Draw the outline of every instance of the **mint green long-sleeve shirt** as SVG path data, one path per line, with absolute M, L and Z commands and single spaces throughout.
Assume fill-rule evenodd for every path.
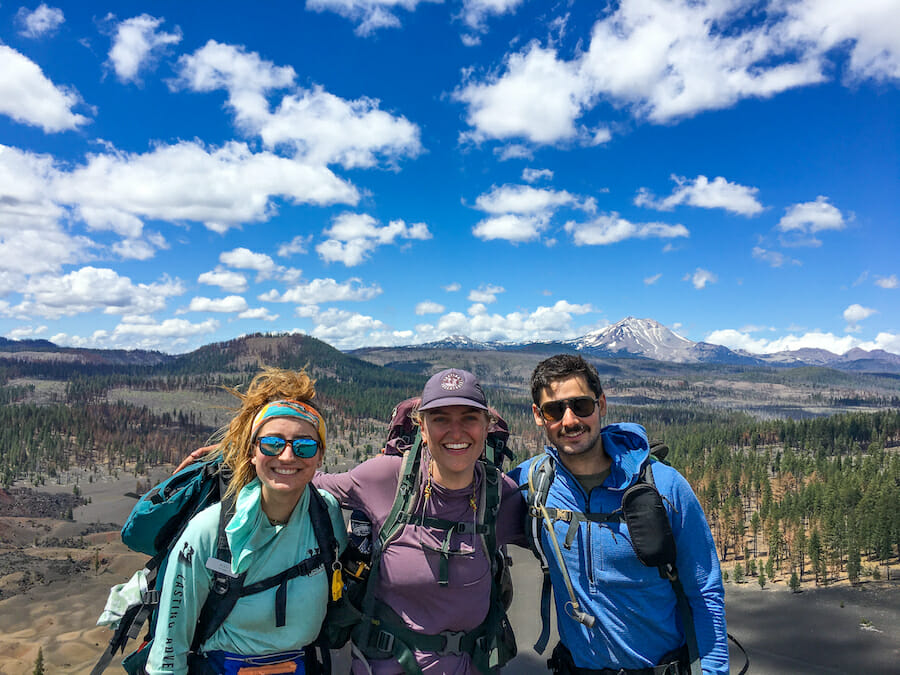
M 214 504 L 193 518 L 169 555 L 159 609 L 159 616 L 147 666 L 149 675 L 187 673 L 187 658 L 198 617 L 210 591 L 213 574 L 206 566 L 207 560 L 215 554 L 220 505 Z M 321 567 L 308 576 L 299 576 L 289 581 L 285 626 L 275 626 L 275 588 L 241 598 L 223 624 L 201 647 L 201 652 L 220 650 L 247 655 L 262 655 L 299 649 L 311 643 L 318 634 L 325 615 L 328 595 L 328 573 Z M 305 490 L 286 525 L 272 526 L 261 509 L 259 480 L 254 480 L 240 491 L 234 514 L 226 529 L 232 556 L 232 570 L 236 575 L 246 571 L 245 586 L 279 573 L 311 555 L 318 547 L 308 513 L 309 491 Z M 330 494 L 320 491 L 327 502 L 336 538 L 342 549 L 346 544 L 346 533 L 339 505 Z

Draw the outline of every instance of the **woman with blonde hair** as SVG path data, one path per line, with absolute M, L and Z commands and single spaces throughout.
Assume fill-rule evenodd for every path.
M 264 368 L 251 382 L 245 393 L 231 389 L 241 404 L 211 456 L 220 457 L 232 473 L 223 501 L 204 510 L 192 519 L 169 555 L 159 606 L 159 618 L 147 665 L 148 674 L 197 673 L 231 674 L 253 672 L 302 674 L 311 671 L 313 650 L 308 648 L 318 635 L 327 608 L 329 580 L 315 526 L 317 513 L 330 522 L 340 550 L 347 543 L 339 505 L 330 494 L 306 488 L 322 463 L 326 445 L 326 426 L 321 414 L 311 403 L 315 396 L 314 383 L 305 372 Z M 210 635 L 196 635 L 202 609 L 215 584 L 222 578 L 240 580 L 243 589 L 231 611 Z M 218 541 L 222 529 L 228 542 Z

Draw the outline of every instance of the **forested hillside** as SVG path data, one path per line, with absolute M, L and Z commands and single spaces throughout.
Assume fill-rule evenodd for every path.
M 896 378 L 838 373 L 825 369 L 763 370 L 654 367 L 651 361 L 599 361 L 610 399 L 609 421 L 633 421 L 645 424 L 651 437 L 665 440 L 672 449 L 669 459 L 693 485 L 708 516 L 725 571 L 736 577 L 754 576 L 756 580 L 829 582 L 884 574 L 883 565 L 896 560 L 900 549 L 900 416 Z M 455 351 L 412 356 L 384 367 L 353 358 L 307 336 L 248 336 L 153 365 L 87 365 L 69 362 L 0 360 L 0 482 L 4 487 L 23 477 L 34 484 L 61 479 L 72 467 L 140 475 L 147 466 L 175 462 L 206 441 L 228 418 L 235 401 L 225 387 L 244 387 L 262 364 L 294 368 L 307 367 L 317 381 L 318 398 L 329 423 L 328 469 L 341 470 L 380 450 L 390 412 L 397 402 L 419 392 L 428 374 L 439 368 L 457 364 L 475 371 L 485 384 L 489 400 L 507 420 L 513 433 L 512 448 L 520 458 L 539 451 L 543 438 L 533 421 L 526 384 L 528 372 L 541 355 L 477 355 Z M 858 410 L 809 418 L 809 406 L 820 403 L 828 410 Z M 778 417 L 784 411 L 799 410 L 807 420 Z

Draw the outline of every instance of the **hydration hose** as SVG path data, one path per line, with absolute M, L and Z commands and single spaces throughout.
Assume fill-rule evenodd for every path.
M 574 591 L 553 525 L 553 521 L 546 509 L 544 499 L 538 504 L 554 550 L 570 599 L 565 606 L 567 614 L 574 620 L 592 629 L 596 621 L 595 617 L 581 610 Z M 534 467 L 537 462 L 531 462 L 528 473 L 528 487 L 532 494 L 547 494 L 547 492 L 539 491 L 534 484 Z M 547 474 L 542 474 L 543 482 L 548 479 Z M 534 534 L 539 537 L 539 532 Z

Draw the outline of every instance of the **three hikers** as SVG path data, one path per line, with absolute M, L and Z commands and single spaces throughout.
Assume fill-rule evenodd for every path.
M 527 461 L 505 476 L 482 457 L 493 419 L 480 385 L 472 374 L 458 369 L 443 370 L 428 380 L 414 416 L 420 432 L 404 454 L 386 452 L 343 474 L 316 474 L 314 484 L 373 523 L 372 575 L 352 618 L 353 674 L 493 673 L 516 652 L 501 596 L 503 556 L 494 555 L 503 544 L 528 545 L 525 529 L 530 527 L 539 550 L 556 547 L 557 555 L 546 555 L 555 597 L 560 640 L 550 661 L 553 672 L 576 674 L 680 673 L 728 671 L 723 589 L 716 552 L 703 512 L 688 483 L 673 469 L 659 462 L 649 467 L 649 446 L 642 426 L 621 423 L 600 429 L 607 405 L 596 370 L 579 356 L 557 355 L 538 364 L 531 381 L 535 422 L 545 430 L 548 443 L 545 454 Z M 622 501 L 629 488 L 650 483 L 652 499 L 635 500 L 662 514 L 655 523 Z M 528 510 L 518 491 L 533 497 L 528 483 L 538 465 L 546 478 L 541 507 Z M 255 462 L 257 472 L 284 456 L 290 469 L 301 466 L 304 450 L 292 461 L 295 443 L 283 443 L 281 456 Z M 664 563 L 640 550 L 639 530 L 672 556 Z M 300 603 L 316 617 L 324 616 L 327 598 L 311 594 Z M 263 474 L 291 485 L 301 481 L 278 470 Z M 296 639 L 301 647 L 310 641 L 311 630 Z M 321 463 L 321 454 L 308 458 Z M 320 439 L 324 451 L 324 422 Z

